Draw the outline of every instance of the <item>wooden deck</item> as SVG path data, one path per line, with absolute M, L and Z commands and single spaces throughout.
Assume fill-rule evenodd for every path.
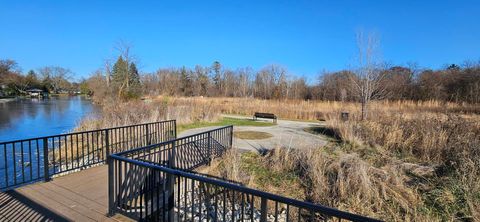
M 106 216 L 108 207 L 108 185 L 107 166 L 103 165 L 55 178 L 46 183 L 42 182 L 37 183 L 18 188 L 4 193 L 0 193 L 0 221 L 129 221 L 125 217 L 117 215 L 110 218 Z

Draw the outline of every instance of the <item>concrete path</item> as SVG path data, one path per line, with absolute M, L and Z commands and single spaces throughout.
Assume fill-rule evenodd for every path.
M 253 140 L 241 139 L 234 137 L 234 147 L 244 150 L 255 150 L 260 151 L 266 149 L 273 149 L 278 147 L 306 149 L 311 148 L 316 148 L 324 146 L 327 142 L 325 138 L 304 131 L 305 128 L 321 125 L 319 123 L 283 120 L 278 120 L 277 125 L 264 127 L 252 126 L 235 126 L 233 131 L 257 131 L 270 133 L 274 137 L 258 140 Z M 202 132 L 206 130 L 217 128 L 218 127 L 205 127 L 195 129 L 187 130 L 179 134 L 180 137 L 194 134 Z M 249 117 L 227 115 L 223 115 L 224 117 L 239 118 L 251 118 Z M 258 120 L 261 121 L 273 121 L 271 120 Z

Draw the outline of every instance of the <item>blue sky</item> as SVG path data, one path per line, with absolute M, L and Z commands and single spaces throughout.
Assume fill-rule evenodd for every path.
M 323 70 L 333 71 L 347 68 L 353 64 L 355 55 L 355 32 L 360 29 L 377 32 L 381 39 L 381 50 L 384 60 L 392 64 L 405 65 L 410 62 L 415 62 L 422 67 L 440 68 L 446 64 L 480 59 L 480 1 L 361 1 L 357 0 L 345 1 L 207 1 L 42 1 L 0 0 L 0 58 L 10 58 L 16 60 L 25 71 L 47 65 L 55 65 L 69 68 L 76 73 L 77 77 L 86 76 L 101 66 L 104 60 L 115 56 L 114 45 L 120 40 L 131 42 L 134 46 L 133 51 L 139 60 L 142 71 L 154 71 L 160 67 L 209 65 L 216 60 L 231 68 L 250 66 L 256 69 L 272 63 L 284 65 L 294 74 L 315 80 L 318 73 Z

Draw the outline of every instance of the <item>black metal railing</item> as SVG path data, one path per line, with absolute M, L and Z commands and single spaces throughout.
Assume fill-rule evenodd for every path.
M 229 126 L 182 138 L 130 151 L 110 155 L 108 162 L 109 168 L 109 214 L 120 213 L 136 220 L 143 221 L 328 221 L 332 220 L 371 221 L 378 221 L 374 219 L 307 202 L 300 201 L 245 187 L 239 184 L 223 180 L 212 176 L 204 175 L 187 171 L 204 164 L 208 164 L 211 158 L 219 156 L 232 146 L 232 137 L 233 127 Z M 190 156 L 187 160 L 180 156 Z
M 158 122 L 102 129 L 49 136 L 4 142 L 0 142 L 0 189 L 5 190 L 29 183 L 41 180 L 49 180 L 52 176 L 64 173 L 82 169 L 105 162 L 109 154 L 116 153 L 137 147 L 141 147 L 170 140 L 176 138 L 176 120 Z
M 168 166 L 186 170 L 192 170 L 203 165 L 209 164 L 212 158 L 218 157 L 222 155 L 224 151 L 232 146 L 232 141 L 233 125 L 219 128 L 192 135 L 139 148 L 127 150 L 123 152 L 116 153 L 116 155 L 123 156 L 129 158 L 160 165 Z M 175 157 L 175 161 L 169 161 L 171 155 Z

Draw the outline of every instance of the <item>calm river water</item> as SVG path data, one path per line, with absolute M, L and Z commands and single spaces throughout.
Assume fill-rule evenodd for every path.
M 82 96 L 73 96 L 69 97 L 52 97 L 49 99 L 19 99 L 6 102 L 4 101 L 0 102 L 0 142 L 35 137 L 45 136 L 69 132 L 83 117 L 93 112 L 95 108 L 91 101 Z

